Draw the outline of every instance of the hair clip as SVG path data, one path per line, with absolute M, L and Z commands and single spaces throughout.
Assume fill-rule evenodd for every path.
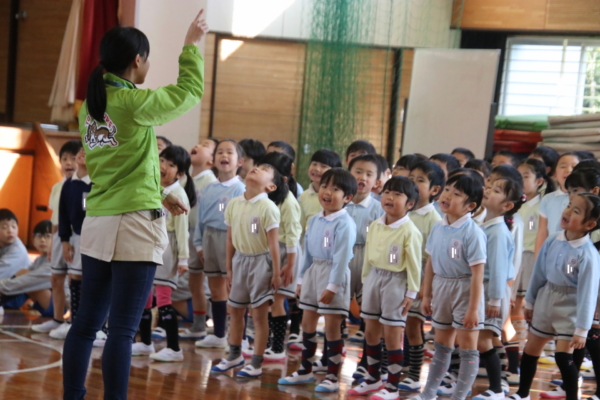
M 526 194 L 523 194 L 521 200 L 522 202 L 526 202 L 527 201 L 527 197 Z

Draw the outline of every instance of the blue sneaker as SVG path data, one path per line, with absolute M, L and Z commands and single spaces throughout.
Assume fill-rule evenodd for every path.
M 262 368 L 258 368 L 258 369 L 254 368 L 251 364 L 247 365 L 241 370 L 237 373 L 238 378 L 239 377 L 248 378 L 257 378 L 261 376 L 262 374 Z
M 211 368 L 211 372 L 218 372 L 220 373 L 225 372 L 231 369 L 236 367 L 243 366 L 245 362 L 243 356 L 240 355 L 239 357 L 234 360 L 230 361 L 226 359 L 221 359 L 221 361 L 216 365 Z
M 339 384 L 339 380 L 334 382 L 328 379 L 324 379 L 319 385 L 315 387 L 315 391 L 318 392 L 329 393 L 338 392 L 339 390 L 340 385 Z
M 293 385 L 310 383 L 314 382 L 314 376 L 312 372 L 307 374 L 299 374 L 298 372 L 294 372 L 293 374 L 287 377 L 278 379 L 278 385 Z

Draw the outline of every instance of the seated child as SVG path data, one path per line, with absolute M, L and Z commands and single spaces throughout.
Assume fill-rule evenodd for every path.
M 0 209 L 0 279 L 13 277 L 17 272 L 30 264 L 27 250 L 21 241 L 18 237 L 18 220 L 15 214 L 11 211 L 7 209 Z

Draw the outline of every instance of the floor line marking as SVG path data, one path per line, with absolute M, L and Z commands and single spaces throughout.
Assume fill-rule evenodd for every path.
M 0 375 L 6 375 L 44 370 L 53 368 L 58 367 L 62 365 L 62 356 L 61 359 L 53 363 L 41 366 L 23 369 L 8 371 L 0 371 Z M 57 352 L 62 355 L 62 351 L 48 344 L 40 342 L 33 340 L 3 329 L 0 329 L 0 333 L 13 337 L 18 340 L 24 342 L 32 343 L 44 347 L 46 347 Z

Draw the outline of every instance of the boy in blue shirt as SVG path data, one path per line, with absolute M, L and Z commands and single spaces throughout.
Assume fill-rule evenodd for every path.
M 18 220 L 15 214 L 11 211 L 7 209 L 0 209 L 0 279 L 5 278 L 10 278 L 16 274 L 20 270 L 29 265 L 29 258 L 26 248 L 18 237 Z M 3 309 L 0 305 L 0 314 L 3 314 Z
M 356 180 L 349 172 L 339 168 L 333 168 L 322 174 L 318 196 L 322 211 L 309 220 L 305 241 L 305 255 L 304 264 L 299 274 L 297 292 L 300 296 L 300 306 L 304 311 L 302 323 L 303 333 L 303 344 L 301 368 L 290 376 L 279 380 L 280 385 L 292 385 L 314 382 L 311 359 L 315 355 L 317 345 L 316 330 L 320 314 L 324 315 L 326 335 L 328 342 L 328 369 L 326 378 L 316 388 L 316 392 L 335 392 L 339 390 L 338 374 L 341 366 L 343 346 L 340 329 L 341 321 L 349 314 L 350 298 L 350 272 L 348 264 L 353 256 L 352 251 L 356 238 L 356 225 L 344 207 L 351 201 L 357 190 Z

